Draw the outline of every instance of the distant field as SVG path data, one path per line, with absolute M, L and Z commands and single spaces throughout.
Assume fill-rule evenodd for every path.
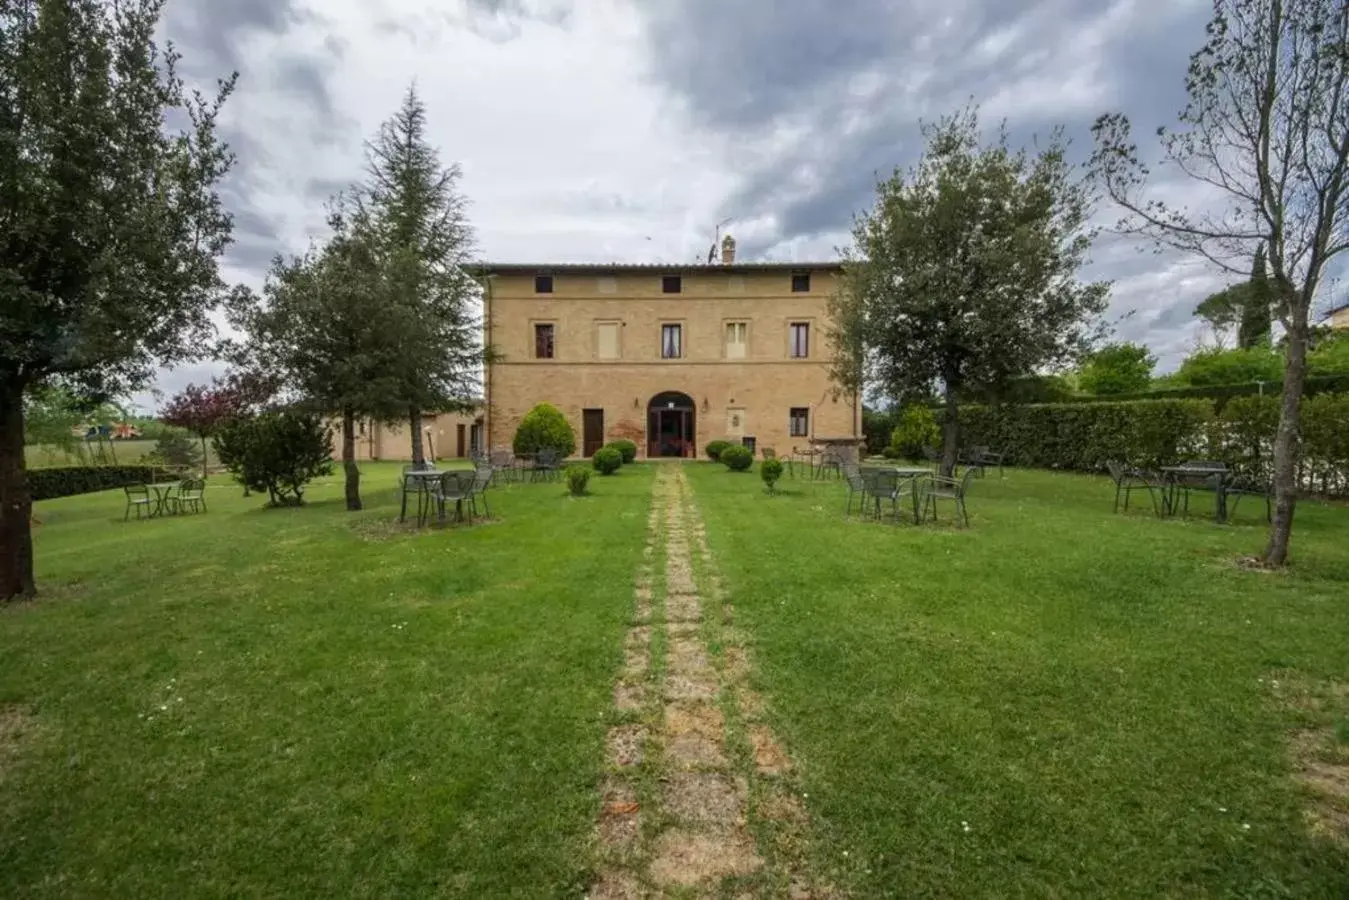
M 25 448 L 26 464 L 30 467 L 77 465 L 97 460 L 91 454 L 96 453 L 96 447 L 90 445 L 83 460 L 78 454 L 70 454 L 54 446 L 48 445 L 29 445 Z M 117 463 L 136 463 L 140 461 L 154 449 L 155 441 L 149 440 L 115 441 L 104 445 L 104 451 L 108 454 L 107 462 L 112 463 L 114 454 Z M 219 463 L 213 445 L 208 444 L 208 461 L 213 467 Z

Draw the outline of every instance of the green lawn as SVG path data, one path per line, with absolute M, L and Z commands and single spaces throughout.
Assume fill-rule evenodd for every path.
M 123 523 L 120 491 L 39 504 L 38 575 L 48 595 L 30 607 L 0 611 L 0 706 L 18 704 L 32 720 L 14 746 L 0 746 L 0 896 L 559 896 L 586 884 L 610 683 L 620 664 L 649 501 L 650 470 L 640 466 L 592 484 L 592 497 L 572 501 L 561 484 L 514 486 L 490 496 L 497 523 L 437 532 L 390 535 L 387 523 L 396 516 L 396 466 L 366 466 L 367 513 L 346 514 L 336 477 L 314 487 L 306 509 L 266 510 L 223 480 L 212 484 L 207 516 Z
M 37 558 L 44 598 L 0 615 L 0 896 L 579 896 L 589 884 L 605 729 L 643 548 L 654 465 L 591 480 L 592 497 L 572 501 L 560 484 L 512 486 L 491 495 L 495 523 L 416 534 L 395 530 L 397 465 L 366 465 L 366 512 L 346 514 L 336 476 L 313 487 L 305 509 L 267 510 L 223 479 L 212 482 L 207 516 L 123 524 L 120 492 L 40 503 Z M 1260 548 L 1264 532 L 1250 503 L 1236 527 L 1111 514 L 1108 481 L 1015 470 L 974 483 L 970 530 L 845 522 L 840 484 L 784 480 L 785 494 L 768 497 L 758 479 L 706 464 L 686 467 L 738 628 L 745 630 L 775 731 L 792 754 L 814 823 L 816 863 L 856 896 L 1344 896 L 1349 893 L 1349 854 L 1308 836 L 1288 745 L 1297 728 L 1315 725 L 1349 743 L 1349 509 L 1303 504 L 1298 513 L 1293 572 L 1274 575 L 1239 570 L 1232 561 Z M 1319 714 L 1298 710 L 1307 691 L 1339 698 Z
M 1111 514 L 1112 488 L 1105 479 L 1015 471 L 974 482 L 971 530 L 844 522 L 840 487 L 783 480 L 787 495 L 767 497 L 757 479 L 708 466 L 689 473 L 739 624 L 748 631 L 775 728 L 799 759 L 819 833 L 820 865 L 845 870 L 858 896 L 1346 896 L 1349 892 L 1349 853 L 1309 837 L 1301 816 L 1306 799 L 1289 776 L 1288 740 L 1299 727 L 1313 723 L 1349 742 L 1349 509 L 1304 504 L 1298 510 L 1295 571 L 1284 576 L 1242 571 L 1231 563 L 1263 544 L 1262 510 L 1243 505 L 1238 527 Z M 1332 696 L 1338 684 L 1337 708 L 1312 722 L 1287 699 L 1305 688 Z

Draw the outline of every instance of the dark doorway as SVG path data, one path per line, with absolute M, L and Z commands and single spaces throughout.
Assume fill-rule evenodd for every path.
M 696 457 L 696 413 L 693 399 L 684 393 L 666 392 L 654 396 L 648 405 L 648 457 Z
M 583 409 L 583 456 L 588 458 L 604 446 L 604 409 Z
M 466 456 L 467 444 L 467 428 L 465 424 L 457 424 L 456 447 L 456 457 L 463 458 Z

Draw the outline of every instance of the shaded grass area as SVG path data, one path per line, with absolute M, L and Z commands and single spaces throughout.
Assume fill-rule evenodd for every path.
M 1293 777 L 1288 744 L 1302 720 L 1273 683 L 1283 676 L 1321 684 L 1349 683 L 1349 509 L 1303 504 L 1298 511 L 1292 571 L 1283 575 L 1243 571 L 1233 561 L 1260 549 L 1265 535 L 1259 504 L 1241 507 L 1237 526 L 1111 514 L 1113 490 L 1105 479 L 1022 471 L 976 481 L 969 501 L 973 528 L 898 526 L 844 521 L 841 484 L 784 479 L 780 496 L 767 496 L 757 477 L 694 464 L 688 474 L 737 618 L 754 644 L 758 685 L 770 699 L 772 724 L 796 758 L 816 827 L 820 870 L 842 873 L 858 896 L 1343 896 L 1349 893 L 1349 858 L 1341 848 L 1310 836 L 1303 817 L 1308 799 Z
M 570 499 L 561 483 L 513 486 L 490 493 L 494 522 L 419 533 L 394 527 L 398 465 L 364 465 L 366 512 L 345 513 L 339 477 L 312 486 L 305 508 L 268 510 L 224 479 L 211 480 L 208 515 L 122 524 L 123 496 L 113 492 L 39 503 L 38 563 L 42 600 L 0 612 L 0 705 L 26 726 L 6 732 L 0 759 L 0 896 L 555 896 L 579 893 L 587 882 L 609 686 L 619 666 L 650 496 L 650 469 L 639 465 L 591 483 L 591 497 Z

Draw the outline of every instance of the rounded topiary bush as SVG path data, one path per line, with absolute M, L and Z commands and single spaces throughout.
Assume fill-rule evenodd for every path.
M 623 461 L 621 451 L 611 447 L 605 447 L 596 452 L 593 457 L 592 462 L 594 469 L 602 475 L 611 475 L 618 471 Z
M 775 485 L 782 475 L 784 470 L 784 466 L 781 460 L 775 458 L 771 458 L 763 461 L 760 466 L 760 475 L 768 491 L 771 493 L 775 491 Z
M 705 445 L 705 451 L 708 457 L 714 461 L 718 461 L 722 451 L 729 447 L 733 446 L 730 442 L 723 440 L 714 440 Z
M 590 475 L 590 469 L 582 465 L 572 464 L 565 471 L 564 476 L 570 494 L 577 497 L 585 495 Z
M 638 447 L 636 443 L 630 440 L 624 439 L 619 439 L 609 443 L 605 446 L 619 451 L 622 458 L 622 463 L 626 465 L 634 462 L 637 455 Z
M 749 470 L 753 463 L 753 453 L 749 448 L 738 445 L 729 445 L 719 453 L 719 461 L 726 465 L 731 471 L 741 472 Z
M 541 403 L 529 411 L 521 421 L 513 439 L 513 451 L 518 456 L 535 454 L 542 450 L 554 450 L 562 460 L 574 454 L 576 448 L 574 432 L 562 412 L 550 404 Z

